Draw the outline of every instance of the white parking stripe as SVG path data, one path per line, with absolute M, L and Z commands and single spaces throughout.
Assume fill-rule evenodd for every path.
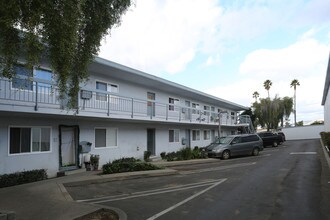
M 317 154 L 317 152 L 292 152 L 289 154 L 294 155 L 306 155 L 313 154 Z
M 187 184 L 178 186 L 162 188 L 158 189 L 143 191 L 127 194 L 123 194 L 119 195 L 102 197 L 89 199 L 79 200 L 75 200 L 78 202 L 83 202 L 94 203 L 92 204 L 107 202 L 121 200 L 133 198 L 146 196 L 160 194 L 170 192 L 178 191 L 195 188 L 205 186 L 211 185 L 217 182 L 223 180 L 221 179 L 217 179 L 215 180 L 211 180 L 202 182 L 194 183 Z
M 196 170 L 184 171 L 179 172 L 179 173 L 184 175 L 186 174 L 190 174 L 206 172 L 210 172 L 220 170 L 229 169 L 234 168 L 248 166 L 257 164 L 255 163 L 257 162 L 253 162 L 249 163 L 243 163 L 230 165 L 217 167 L 213 168 L 208 168 Z
M 156 219 L 161 216 L 180 206 L 195 198 L 211 189 L 217 186 L 227 180 L 228 179 L 224 179 L 220 181 L 201 191 L 176 204 L 153 216 L 147 219 L 148 220 L 152 220 Z

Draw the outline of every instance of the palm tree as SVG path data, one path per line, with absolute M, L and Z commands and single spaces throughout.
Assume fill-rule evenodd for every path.
M 257 102 L 257 98 L 259 97 L 259 94 L 256 90 L 253 94 L 253 98 L 255 98 L 255 102 Z
M 293 87 L 294 89 L 294 111 L 293 109 L 294 115 L 294 123 L 295 127 L 297 125 L 296 120 L 296 87 L 299 86 L 300 86 L 300 84 L 298 80 L 296 79 L 292 80 L 292 81 L 290 85 L 290 87 Z
M 266 80 L 264 83 L 264 86 L 268 93 L 268 98 L 270 98 L 269 91 L 270 87 L 272 86 L 272 82 L 270 80 Z

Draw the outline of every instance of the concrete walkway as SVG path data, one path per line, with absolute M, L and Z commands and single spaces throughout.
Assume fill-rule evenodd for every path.
M 182 165 L 202 163 L 210 163 L 218 161 L 217 159 L 204 159 L 202 160 L 195 160 L 171 162 L 159 161 L 153 163 L 157 165 L 166 167 L 165 169 L 159 170 L 133 172 L 105 175 L 98 175 L 100 171 L 81 172 L 58 178 L 48 179 L 48 180 L 0 189 L 0 211 L 14 211 L 16 214 L 16 219 L 28 219 L 67 220 L 71 220 L 102 208 L 100 206 L 81 203 L 75 203 L 62 184 L 68 184 L 72 185 L 79 184 L 89 184 L 113 181 L 131 178 L 138 178 L 150 176 L 171 175 L 176 174 L 177 171 L 167 167 Z

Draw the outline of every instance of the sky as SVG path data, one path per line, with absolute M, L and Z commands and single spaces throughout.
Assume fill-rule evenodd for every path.
M 260 98 L 267 98 L 267 92 L 263 86 L 264 80 L 271 80 L 270 97 L 293 97 L 294 89 L 289 87 L 292 79 L 298 79 L 301 85 L 297 87 L 297 121 L 302 121 L 306 124 L 316 120 L 323 120 L 323 108 L 321 104 L 330 48 L 330 0 L 236 0 L 135 0 L 131 8 L 124 14 L 120 25 L 113 28 L 110 34 L 102 41 L 99 56 L 135 69 L 163 78 L 244 106 L 250 107 L 254 100 L 252 94 L 256 91 L 260 94 Z M 289 121 L 293 124 L 293 113 Z

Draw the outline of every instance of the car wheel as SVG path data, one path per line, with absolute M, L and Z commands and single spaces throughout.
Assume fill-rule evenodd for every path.
M 230 154 L 229 150 L 225 150 L 222 154 L 222 159 L 226 160 L 230 158 Z
M 278 144 L 275 140 L 273 143 L 273 147 L 277 147 L 278 145 Z
M 259 149 L 258 148 L 254 148 L 252 152 L 253 157 L 254 156 L 258 156 L 259 154 Z

